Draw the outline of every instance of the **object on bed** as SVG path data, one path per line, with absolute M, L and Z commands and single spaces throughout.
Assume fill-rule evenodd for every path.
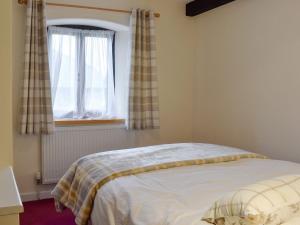
M 59 182 L 52 193 L 60 209 L 65 206 L 71 209 L 76 216 L 76 223 L 79 225 L 87 225 L 92 211 L 94 200 L 98 190 L 107 183 L 117 178 L 131 175 L 135 175 L 148 172 L 179 167 L 217 163 L 233 161 L 248 158 L 266 158 L 260 155 L 234 148 L 205 144 L 172 144 L 170 145 L 160 145 L 133 149 L 105 152 L 92 155 L 83 158 L 74 163 L 71 167 Z
M 278 177 L 241 188 L 234 192 L 228 194 L 214 203 L 212 207 L 205 213 L 203 220 L 212 224 L 225 225 L 243 224 L 248 225 L 256 225 L 260 224 L 269 225 L 277 225 L 286 222 L 297 214 L 300 215 L 300 175 L 286 175 L 288 176 Z

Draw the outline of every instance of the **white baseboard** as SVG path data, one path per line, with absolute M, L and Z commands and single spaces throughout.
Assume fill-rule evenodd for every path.
M 54 198 L 51 195 L 51 191 L 41 191 L 39 192 L 22 193 L 21 194 L 22 203 L 23 202 L 33 201 L 45 199 L 49 199 Z

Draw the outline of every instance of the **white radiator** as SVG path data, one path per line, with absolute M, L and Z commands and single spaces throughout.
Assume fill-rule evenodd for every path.
M 55 183 L 59 180 L 74 161 L 86 155 L 110 150 L 130 148 L 135 146 L 135 136 L 133 132 L 126 130 L 123 126 L 118 125 L 114 126 L 98 126 L 76 127 L 57 127 L 55 133 L 52 135 L 42 135 L 42 180 L 43 184 L 51 184 Z

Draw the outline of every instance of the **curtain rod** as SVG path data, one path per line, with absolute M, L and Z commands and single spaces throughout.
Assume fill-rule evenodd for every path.
M 115 12 L 131 14 L 131 11 L 127 10 L 116 9 L 106 8 L 94 7 L 79 5 L 70 4 L 52 3 L 46 3 L 47 5 L 52 6 L 62 7 L 71 8 L 75 8 L 88 9 L 93 10 L 106 11 Z M 18 3 L 21 4 L 27 4 L 27 0 L 18 0 Z M 160 17 L 160 13 L 154 13 L 155 17 L 159 18 Z

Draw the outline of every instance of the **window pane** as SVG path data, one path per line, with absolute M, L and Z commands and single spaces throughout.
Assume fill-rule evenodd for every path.
M 77 49 L 76 36 L 70 35 L 53 34 L 50 38 L 51 39 L 50 54 L 50 62 L 51 80 L 52 90 L 53 102 L 54 118 L 71 118 L 77 110 L 77 53 Z
M 107 111 L 108 93 L 108 68 L 109 64 L 108 59 L 108 42 L 107 38 L 95 37 L 86 37 L 85 40 L 85 94 L 85 109 L 88 113 L 92 113 L 96 116 L 102 116 Z

